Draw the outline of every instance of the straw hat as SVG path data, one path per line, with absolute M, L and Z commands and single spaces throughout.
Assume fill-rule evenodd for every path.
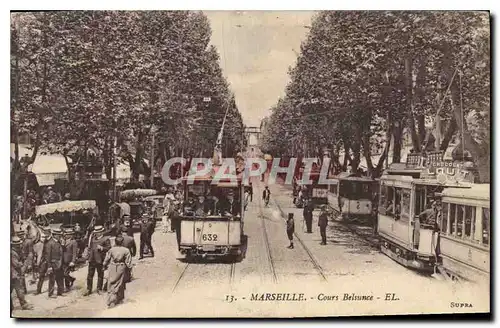
M 102 225 L 98 225 L 94 227 L 94 231 L 93 232 L 97 233 L 104 232 L 104 227 Z

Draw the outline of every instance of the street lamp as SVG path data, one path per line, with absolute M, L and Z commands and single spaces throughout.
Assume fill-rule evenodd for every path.
M 151 149 L 150 168 L 151 172 L 150 173 L 150 185 L 151 189 L 153 189 L 154 181 L 154 154 L 155 140 L 156 128 L 154 124 L 151 127 L 151 136 L 152 134 L 151 141 Z

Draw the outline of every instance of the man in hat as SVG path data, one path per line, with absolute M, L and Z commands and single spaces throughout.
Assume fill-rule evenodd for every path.
M 293 249 L 294 247 L 293 243 L 294 225 L 294 220 L 293 213 L 288 213 L 288 218 L 286 222 L 286 230 L 288 238 L 290 242 L 290 244 L 288 247 L 288 248 Z
M 45 240 L 42 253 L 42 257 L 40 267 L 39 281 L 38 281 L 36 294 L 40 294 L 46 274 L 49 278 L 48 291 L 48 296 L 55 299 L 54 290 L 55 285 L 57 282 L 57 296 L 63 296 L 63 284 L 62 261 L 63 250 L 58 238 L 60 237 L 62 233 L 60 229 L 51 230 L 50 228 L 44 228 Z
M 24 262 L 23 267 L 23 272 L 28 273 L 33 266 L 34 256 L 34 246 L 33 241 L 30 235 L 31 226 L 29 224 L 27 227 L 28 234 L 26 236 L 24 230 L 19 230 L 18 235 L 22 241 L 21 250 L 21 255 Z M 21 279 L 22 286 L 25 294 L 27 293 L 27 289 L 25 277 Z
M 62 242 L 63 248 L 63 278 L 66 291 L 69 291 L 73 284 L 76 279 L 70 275 L 70 272 L 74 270 L 77 257 L 78 250 L 78 246 L 76 241 L 74 237 L 75 233 L 72 228 L 68 228 L 64 230 L 64 234 Z
M 322 245 L 326 245 L 326 228 L 328 225 L 328 215 L 327 210 L 325 204 L 320 207 L 321 210 L 318 221 L 318 225 L 320 229 L 320 233 L 322 241 L 320 244 Z
M 135 257 L 137 251 L 136 246 L 135 239 L 132 237 L 127 235 L 127 228 L 123 226 L 122 231 L 123 243 L 123 246 L 130 250 L 131 257 Z M 130 282 L 131 281 L 132 273 L 132 268 L 127 269 L 126 282 Z
M 128 236 L 133 238 L 134 234 L 133 227 L 132 228 L 130 217 L 126 216 L 126 218 L 124 215 L 124 223 L 122 227 L 122 232 L 124 227 L 126 230 L 125 229 L 127 236 Z
M 94 231 L 90 237 L 89 250 L 88 268 L 87 283 L 87 290 L 84 294 L 84 296 L 88 296 L 92 293 L 93 281 L 94 276 L 96 271 L 98 276 L 97 283 L 97 291 L 98 295 L 103 289 L 104 272 L 103 265 L 104 258 L 111 247 L 111 244 L 108 236 L 104 236 L 104 227 L 100 225 L 94 226 Z
M 147 247 L 152 257 L 154 257 L 154 250 L 151 244 L 152 234 L 153 231 L 154 233 L 154 226 L 149 217 L 145 216 L 142 217 L 142 222 L 140 228 L 141 229 L 140 234 L 140 255 L 139 259 L 143 259 L 143 258 L 145 247 Z
M 11 285 L 10 294 L 14 289 L 18 298 L 22 309 L 27 310 L 32 309 L 32 306 L 28 304 L 25 298 L 25 293 L 22 284 L 21 280 L 24 280 L 24 266 L 22 261 L 21 248 L 22 242 L 20 238 L 14 235 L 11 240 Z M 11 309 L 13 309 L 13 302 L 11 297 Z
M 229 215 L 236 216 L 241 214 L 241 206 L 239 202 L 234 198 L 234 192 L 233 190 L 229 190 L 226 197 L 226 200 L 222 202 L 220 206 L 222 215 Z

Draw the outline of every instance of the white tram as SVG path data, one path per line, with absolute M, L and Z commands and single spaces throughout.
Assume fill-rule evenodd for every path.
M 439 272 L 453 279 L 462 279 L 475 281 L 489 279 L 490 271 L 490 184 L 475 184 L 470 189 L 454 188 L 448 188 L 441 193 L 442 201 L 442 212 L 440 224 L 440 243 L 439 252 L 440 262 L 438 266 Z
M 219 167 L 214 167 L 211 173 L 204 176 L 196 176 L 193 181 L 187 176 L 183 178 L 184 192 L 184 200 L 182 212 L 178 218 L 178 244 L 179 251 L 188 258 L 199 256 L 204 257 L 233 257 L 237 260 L 242 253 L 241 248 L 244 237 L 243 233 L 244 221 L 244 187 L 242 183 L 241 174 L 236 181 L 221 180 L 217 182 L 213 181 Z

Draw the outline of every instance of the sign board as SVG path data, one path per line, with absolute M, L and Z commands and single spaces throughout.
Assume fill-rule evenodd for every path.
M 476 170 L 472 167 L 467 167 L 464 163 L 460 163 L 448 161 L 443 161 L 441 162 L 428 163 L 431 164 L 427 166 L 422 173 L 422 178 L 438 179 L 441 183 L 445 183 L 446 181 L 453 182 L 457 182 L 474 183 L 476 179 L 478 174 Z
M 313 188 L 313 197 L 316 198 L 326 198 L 328 190 L 327 189 Z

